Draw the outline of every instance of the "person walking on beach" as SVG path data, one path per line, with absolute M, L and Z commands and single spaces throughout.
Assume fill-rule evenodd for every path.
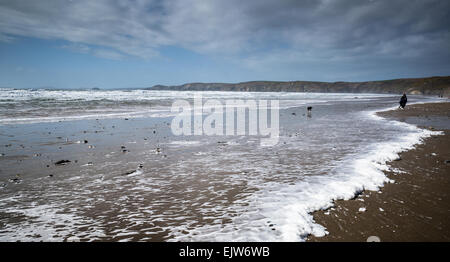
M 401 98 L 399 104 L 400 102 L 400 104 L 399 108 L 400 106 L 403 110 L 405 108 L 407 101 L 407 97 L 405 93 L 403 93 L 403 96 Z

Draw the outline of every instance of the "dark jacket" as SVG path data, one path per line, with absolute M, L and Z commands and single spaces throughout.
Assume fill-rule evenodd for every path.
M 401 107 L 405 107 L 405 106 L 407 102 L 407 98 L 405 94 L 401 97 L 400 101 L 400 105 Z

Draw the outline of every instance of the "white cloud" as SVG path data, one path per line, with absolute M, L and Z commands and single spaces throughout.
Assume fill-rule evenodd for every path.
M 124 56 L 121 54 L 117 52 L 109 50 L 103 49 L 97 49 L 93 51 L 93 54 L 98 57 L 115 60 L 119 60 L 123 58 Z
M 78 43 L 72 43 L 65 45 L 61 46 L 62 48 L 70 50 L 74 52 L 82 53 L 85 54 L 90 52 L 91 50 L 91 48 L 86 45 Z
M 8 43 L 12 42 L 15 38 L 4 34 L 0 33 L 0 42 L 3 42 Z
M 119 52 L 102 48 L 92 47 L 84 44 L 76 43 L 72 43 L 65 45 L 64 45 L 60 47 L 71 51 L 74 52 L 85 54 L 89 54 L 102 58 L 114 60 L 121 60 L 125 56 Z
M 25 36 L 49 39 L 59 39 L 74 43 L 64 47 L 77 52 L 87 53 L 110 59 L 120 59 L 127 55 L 149 59 L 159 55 L 160 46 L 177 46 L 200 53 L 227 56 L 253 66 L 259 63 L 289 63 L 294 60 L 309 61 L 324 61 L 328 59 L 342 59 L 347 60 L 363 56 L 394 56 L 415 57 L 432 53 L 449 53 L 446 43 L 449 39 L 448 29 L 450 19 L 448 13 L 450 2 L 434 0 L 422 1 L 397 0 L 393 1 L 382 0 L 376 1 L 349 0 L 335 1 L 323 0 L 291 1 L 247 0 L 210 1 L 204 0 L 169 0 L 165 1 L 149 0 L 126 1 L 122 0 L 79 0 L 69 1 L 47 0 L 34 1 L 16 0 L 0 0 L 0 41 L 13 41 L 15 36 Z

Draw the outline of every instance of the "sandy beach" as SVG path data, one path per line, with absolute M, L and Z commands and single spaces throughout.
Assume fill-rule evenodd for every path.
M 279 143 L 270 147 L 261 146 L 261 135 L 175 135 L 171 127 L 173 118 L 170 114 L 170 102 L 193 93 L 134 90 L 130 91 L 52 91 L 4 90 L 4 121 L 0 129 L 0 241 L 219 241 L 223 242 L 238 241 L 305 241 L 309 234 L 324 235 L 324 225 L 333 237 L 333 226 L 318 219 L 315 224 L 311 212 L 330 207 L 334 199 L 348 199 L 364 189 L 375 190 L 385 182 L 386 178 L 380 169 L 404 147 L 409 148 L 433 132 L 402 123 L 374 116 L 373 112 L 385 110 L 398 102 L 398 98 L 392 95 L 366 94 L 247 93 L 233 92 L 205 93 L 204 97 L 210 99 L 238 98 L 243 96 L 254 99 L 280 98 L 279 125 L 280 130 Z M 347 212 L 358 218 L 358 208 L 365 207 L 368 215 L 382 208 L 386 212 L 397 213 L 399 207 L 381 202 L 379 207 L 357 200 L 344 203 L 356 203 L 354 212 Z M 446 128 L 447 118 L 439 114 L 447 108 L 426 115 L 436 128 Z M 345 219 L 334 227 L 363 234 L 362 241 L 366 239 L 363 229 L 352 227 Z M 445 192 L 446 184 L 436 180 L 437 189 L 421 190 L 419 182 L 414 189 L 418 192 Z M 409 96 L 411 104 L 436 101 L 431 97 Z M 395 189 L 399 196 L 387 198 L 405 202 L 411 197 Z M 422 216 L 446 221 L 447 210 L 440 215 L 426 214 Z M 450 159 L 438 150 L 430 149 L 441 162 Z M 441 146 L 449 144 L 442 140 L 444 136 L 437 136 L 436 143 Z M 408 116 L 408 121 L 423 121 L 413 113 Z M 402 224 L 403 220 L 390 224 L 381 219 L 380 226 Z M 409 166 L 407 156 L 397 164 Z M 419 195 L 414 203 L 431 199 Z M 391 175 L 398 182 L 395 176 L 406 177 L 403 173 L 395 172 Z M 430 170 L 439 166 L 434 162 L 429 162 Z M 400 113 L 410 112 L 415 106 L 409 107 Z M 312 106 L 312 113 L 306 113 L 307 106 Z M 415 209 L 411 219 L 419 218 Z M 437 229 L 435 235 L 446 230 Z M 205 119 L 211 115 L 205 114 L 201 117 Z
M 379 191 L 364 191 L 352 200 L 341 200 L 335 201 L 335 207 L 313 213 L 316 222 L 326 227 L 329 233 L 324 237 L 309 236 L 308 241 L 366 241 L 371 236 L 375 236 L 382 241 L 450 241 L 450 197 L 449 193 L 450 179 L 450 120 L 450 103 L 411 104 L 403 110 L 399 109 L 378 113 L 379 116 L 412 124 L 432 130 L 441 130 L 444 134 L 427 138 L 413 149 L 400 154 L 400 158 L 389 163 L 390 169 L 386 174 L 394 182 L 385 184 Z

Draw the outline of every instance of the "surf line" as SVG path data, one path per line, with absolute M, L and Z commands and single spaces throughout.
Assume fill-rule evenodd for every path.
M 241 135 L 261 136 L 261 146 L 275 146 L 279 141 L 279 100 L 248 100 L 226 99 L 224 105 L 221 101 L 214 99 L 210 99 L 203 103 L 203 99 L 201 94 L 195 94 L 193 107 L 187 100 L 176 100 L 172 105 L 171 112 L 179 113 L 172 119 L 171 127 L 172 133 L 177 136 L 182 135 L 188 136 L 193 135 L 226 136 Z M 204 113 L 208 115 L 203 119 Z M 248 133 L 246 131 L 248 125 Z M 270 114 L 267 113 L 270 109 Z

